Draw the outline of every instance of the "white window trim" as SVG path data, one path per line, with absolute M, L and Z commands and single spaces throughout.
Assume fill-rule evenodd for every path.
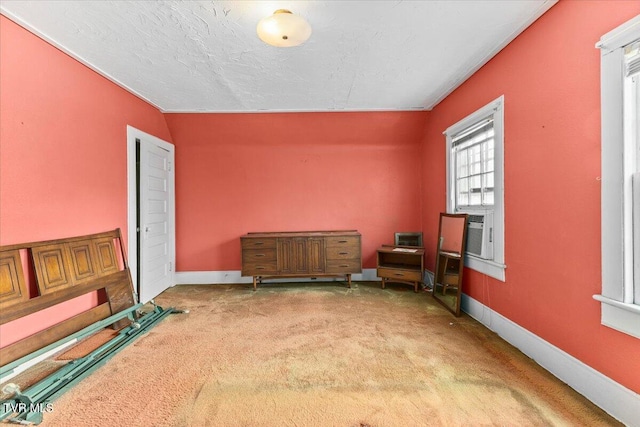
M 445 130 L 444 134 L 446 138 L 446 192 L 447 196 L 446 207 L 447 212 L 453 213 L 455 205 L 454 182 L 455 174 L 450 165 L 450 159 L 452 144 L 452 136 L 474 124 L 492 115 L 494 119 L 494 163 L 495 167 L 494 174 L 494 230 L 493 234 L 494 240 L 494 260 L 488 260 L 468 254 L 465 257 L 465 266 L 502 281 L 506 281 L 504 257 L 504 107 L 504 94 Z M 477 209 L 470 208 L 463 211 L 471 213 L 485 211 L 484 206 Z
M 629 205 L 629 195 L 625 194 L 623 186 L 624 138 L 623 99 L 623 87 L 624 81 L 622 48 L 640 37 L 640 15 L 602 36 L 596 47 L 601 49 L 602 171 L 601 194 L 602 270 L 602 293 L 593 297 L 601 303 L 601 324 L 640 339 L 640 305 L 633 304 L 633 282 L 631 248 L 625 236 L 631 236 L 631 218 L 625 218 L 625 204 Z

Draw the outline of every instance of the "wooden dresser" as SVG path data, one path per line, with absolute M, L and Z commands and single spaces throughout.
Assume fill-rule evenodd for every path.
M 345 277 L 351 288 L 351 274 L 357 274 L 362 272 L 361 250 L 361 234 L 354 230 L 344 230 L 342 231 L 278 232 L 263 232 L 251 233 L 241 236 L 242 262 L 242 276 L 253 276 L 253 283 L 254 291 L 262 279 L 292 277 Z

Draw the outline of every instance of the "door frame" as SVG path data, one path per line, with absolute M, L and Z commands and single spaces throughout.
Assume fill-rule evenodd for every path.
M 127 126 L 127 198 L 128 202 L 127 215 L 127 249 L 128 263 L 133 283 L 136 302 L 139 302 L 140 294 L 140 285 L 138 281 L 138 268 L 139 248 L 137 235 L 139 231 L 137 223 L 138 213 L 138 206 L 137 202 L 139 191 L 137 175 L 138 169 L 136 161 L 136 139 L 143 139 L 157 146 L 170 152 L 175 158 L 175 145 L 128 125 Z M 169 187 L 169 204 L 168 208 L 169 218 L 169 252 L 172 265 L 171 278 L 171 286 L 175 285 L 175 190 L 175 184 Z M 175 183 L 175 161 L 171 168 L 171 182 Z

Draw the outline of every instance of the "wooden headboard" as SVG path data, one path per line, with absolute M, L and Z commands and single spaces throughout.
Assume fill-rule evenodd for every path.
M 135 305 L 131 277 L 124 250 L 120 228 L 112 231 L 84 236 L 39 242 L 5 246 L 0 246 L 0 325 L 20 318 L 88 293 L 104 289 L 108 301 L 37 333 L 0 349 L 0 364 L 5 365 L 76 332 L 96 322 Z M 35 295 L 32 286 L 28 286 L 28 277 L 34 277 Z

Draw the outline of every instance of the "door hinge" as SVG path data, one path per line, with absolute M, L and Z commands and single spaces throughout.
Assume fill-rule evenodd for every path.
M 171 171 L 172 169 L 172 163 L 170 160 L 168 163 L 168 171 Z
M 169 270 L 170 272 L 173 271 L 172 264 L 172 262 L 169 262 Z

